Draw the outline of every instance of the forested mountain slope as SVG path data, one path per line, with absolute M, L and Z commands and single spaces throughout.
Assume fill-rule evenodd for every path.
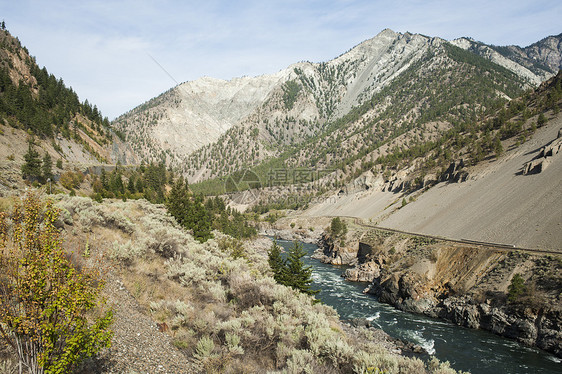
M 40 180 L 44 182 L 48 178 L 38 174 L 41 162 L 47 167 L 52 162 L 52 176 L 58 178 L 65 167 L 119 162 L 126 163 L 136 162 L 136 158 L 130 149 L 114 132 L 107 117 L 103 117 L 96 105 L 92 105 L 86 100 L 81 103 L 77 94 L 60 79 L 49 73 L 45 67 L 40 68 L 24 46 L 4 28 L 0 32 L 0 165 L 2 171 L 0 182 L 5 186 L 16 186 L 21 180 L 21 166 L 32 161 L 36 164 L 28 175 L 22 175 L 34 181 Z M 30 160 L 30 155 L 36 153 L 37 160 Z M 39 158 L 47 157 L 50 161 L 42 162 Z
M 511 99 L 557 72 L 547 64 L 557 52 L 553 49 L 538 55 L 518 57 L 518 62 L 499 54 L 489 46 L 465 39 L 451 43 L 461 46 L 472 43 L 493 52 L 494 56 L 478 52 L 478 48 L 469 48 L 465 51 L 457 50 L 444 39 L 408 33 L 400 34 L 387 29 L 331 61 L 323 63 L 299 62 L 273 75 L 223 81 L 206 78 L 182 84 L 117 119 L 114 125 L 123 132 L 132 145 L 146 160 L 163 161 L 177 167 L 194 182 L 230 173 L 279 156 L 311 140 L 317 142 L 335 133 L 348 139 L 354 132 L 363 138 L 372 137 L 377 144 L 383 137 L 365 133 L 355 125 L 348 126 L 352 115 L 382 132 L 400 132 L 403 128 L 439 120 L 446 122 L 477 116 L 494 104 L 494 99 Z M 364 153 L 373 145 L 368 139 L 362 144 L 353 144 Z M 337 162 L 350 158 L 345 144 L 343 156 Z M 355 127 L 348 131 L 336 131 L 342 127 Z M 364 107 L 366 103 L 372 107 L 368 114 Z M 417 85 L 411 79 L 422 79 Z

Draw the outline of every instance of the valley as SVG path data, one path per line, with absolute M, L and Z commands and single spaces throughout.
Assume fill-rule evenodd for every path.
M 0 316 L 6 316 L 26 299 L 11 296 L 30 261 L 43 261 L 32 254 L 57 248 L 70 284 L 81 284 L 79 274 L 98 274 L 83 285 L 106 285 L 90 311 L 80 314 L 86 326 L 107 311 L 112 321 L 99 336 L 110 337 L 112 344 L 86 344 L 72 362 L 60 362 L 54 353 L 40 365 L 65 365 L 65 370 L 87 373 L 149 372 L 302 373 L 452 373 L 465 370 L 493 372 L 512 356 L 507 346 L 518 340 L 517 354 L 531 360 L 530 373 L 559 365 L 562 354 L 562 113 L 562 34 L 547 37 L 527 47 L 488 45 L 470 38 L 452 40 L 386 29 L 328 62 L 297 62 L 273 74 L 224 80 L 207 77 L 182 83 L 110 121 L 91 102 L 78 100 L 78 95 L 37 63 L 24 46 L 3 27 L 0 33 L 0 226 L 1 249 Z M 472 365 L 467 357 L 456 359 L 454 350 L 438 355 L 426 342 L 443 339 L 444 324 L 450 341 L 462 327 L 493 332 L 502 353 L 494 367 Z M 319 270 L 333 273 L 323 280 L 337 288 L 335 270 L 327 270 L 317 261 L 338 266 L 356 294 L 345 302 L 359 301 L 366 312 L 345 316 L 321 297 L 307 291 L 311 284 L 318 288 Z M 28 358 L 9 343 L 39 329 L 17 327 L 18 318 L 0 322 L 4 342 L 0 354 L 6 372 L 16 372 Z M 288 240 L 275 269 L 271 236 Z M 313 254 L 291 249 L 291 241 L 319 246 Z M 472 343 L 482 331 L 471 331 L 456 346 Z M 429 317 L 424 323 L 423 335 L 412 320 Z M 396 323 L 397 336 L 385 330 Z M 515 371 L 527 365 L 519 359 Z

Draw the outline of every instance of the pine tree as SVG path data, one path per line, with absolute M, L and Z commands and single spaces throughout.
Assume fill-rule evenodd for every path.
M 306 254 L 302 246 L 299 242 L 295 242 L 289 251 L 286 265 L 287 285 L 304 293 L 311 295 L 313 295 L 319 292 L 319 290 L 311 290 L 310 285 L 312 282 L 312 267 L 305 265 L 302 259 Z
M 106 169 L 102 167 L 101 174 L 101 178 L 100 176 L 102 186 L 104 190 L 108 191 L 110 189 L 109 186 L 109 182 L 107 178 L 107 174 L 105 170 Z
M 134 179 L 134 176 L 131 176 L 128 180 L 127 188 L 130 193 L 134 194 L 136 191 Z
M 496 157 L 497 158 L 498 158 L 502 155 L 504 150 L 500 139 L 499 135 L 496 135 L 495 139 L 494 137 L 494 149 Z
M 165 204 L 168 211 L 176 220 L 180 225 L 185 226 L 186 224 L 186 216 L 191 209 L 191 203 L 188 189 L 186 187 L 181 178 L 178 178 L 172 186 L 172 188 L 169 193 Z
M 53 179 L 52 168 L 52 160 L 51 156 L 47 153 L 44 154 L 42 165 L 42 178 L 44 182 L 46 182 Z
M 343 227 L 341 219 L 338 217 L 336 217 L 332 219 L 330 228 L 331 234 L 335 237 L 336 237 L 342 233 Z
M 201 196 L 193 199 L 187 185 L 182 178 L 178 178 L 174 184 L 166 200 L 165 204 L 169 213 L 174 217 L 181 226 L 193 231 L 193 236 L 202 243 L 213 237 L 211 232 L 212 228 L 212 218 L 202 202 Z
M 32 180 L 31 179 L 37 180 L 41 180 L 41 161 L 39 157 L 39 153 L 34 149 L 32 138 L 28 142 L 28 152 L 24 156 L 25 163 L 22 166 L 22 175 L 24 179 Z
M 187 218 L 186 227 L 192 229 L 194 237 L 202 243 L 213 237 L 212 230 L 212 219 L 202 203 L 197 202 L 192 205 L 191 214 Z
M 268 253 L 268 263 L 274 274 L 274 278 L 277 282 L 281 284 L 285 284 L 286 274 L 286 264 L 285 260 L 281 257 L 281 248 L 275 240 Z
M 512 303 L 516 302 L 519 298 L 525 291 L 526 289 L 525 282 L 521 274 L 517 273 L 512 277 L 510 285 L 508 287 L 508 301 Z

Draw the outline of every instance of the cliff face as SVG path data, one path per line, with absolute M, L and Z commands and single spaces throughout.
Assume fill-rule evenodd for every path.
M 465 327 L 483 329 L 562 356 L 562 300 L 559 291 L 562 285 L 562 257 L 504 250 L 481 246 L 470 246 L 372 229 L 362 234 L 363 238 L 355 249 L 355 258 L 349 259 L 353 252 L 345 251 L 349 263 L 355 263 L 354 267 L 346 270 L 344 275 L 347 280 L 371 282 L 366 291 L 378 297 L 380 301 L 390 304 L 402 310 L 444 319 Z M 520 274 L 524 280 L 524 286 L 508 300 L 512 280 L 515 274 Z M 326 258 L 332 258 L 340 253 L 324 245 L 323 253 Z M 331 243 L 328 237 L 324 244 Z
M 358 244 L 357 239 L 349 239 L 349 241 L 334 238 L 327 234 L 323 234 L 320 238 L 318 242 L 320 250 L 319 250 L 312 256 L 324 263 L 328 263 L 334 265 L 351 265 L 357 263 L 357 250 L 355 249 Z

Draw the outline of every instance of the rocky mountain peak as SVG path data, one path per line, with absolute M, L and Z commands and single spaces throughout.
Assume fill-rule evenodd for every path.
M 562 69 L 562 33 L 555 36 L 550 36 L 528 46 L 523 49 L 528 57 L 536 61 L 543 63 L 553 70 Z
M 212 175 L 205 171 L 223 169 L 230 164 L 230 168 L 245 167 L 261 159 L 273 156 L 285 146 L 294 146 L 324 131 L 326 124 L 336 121 L 367 102 L 399 78 L 412 67 L 426 71 L 444 72 L 456 63 L 449 55 L 448 42 L 441 38 L 407 32 L 401 33 L 385 28 L 374 37 L 359 44 L 331 61 L 318 63 L 298 62 L 274 74 L 236 78 L 228 81 L 206 77 L 183 83 L 164 94 L 120 117 L 115 122 L 115 127 L 125 133 L 137 152 L 145 155 L 145 161 L 163 161 L 172 166 L 189 165 L 191 175 Z M 469 38 L 460 38 L 450 43 L 502 66 L 524 79 L 526 87 L 533 87 L 553 75 L 555 71 L 543 63 L 550 50 L 555 56 L 555 42 L 549 40 L 530 47 L 538 57 L 532 59 L 520 48 L 516 53 L 505 47 L 489 46 Z M 218 161 L 234 151 L 233 147 L 245 144 L 247 152 L 236 159 L 240 164 Z M 420 102 L 413 104 L 410 121 L 420 113 Z M 501 97 L 511 97 L 504 92 Z M 556 63 L 556 56 L 550 59 Z

